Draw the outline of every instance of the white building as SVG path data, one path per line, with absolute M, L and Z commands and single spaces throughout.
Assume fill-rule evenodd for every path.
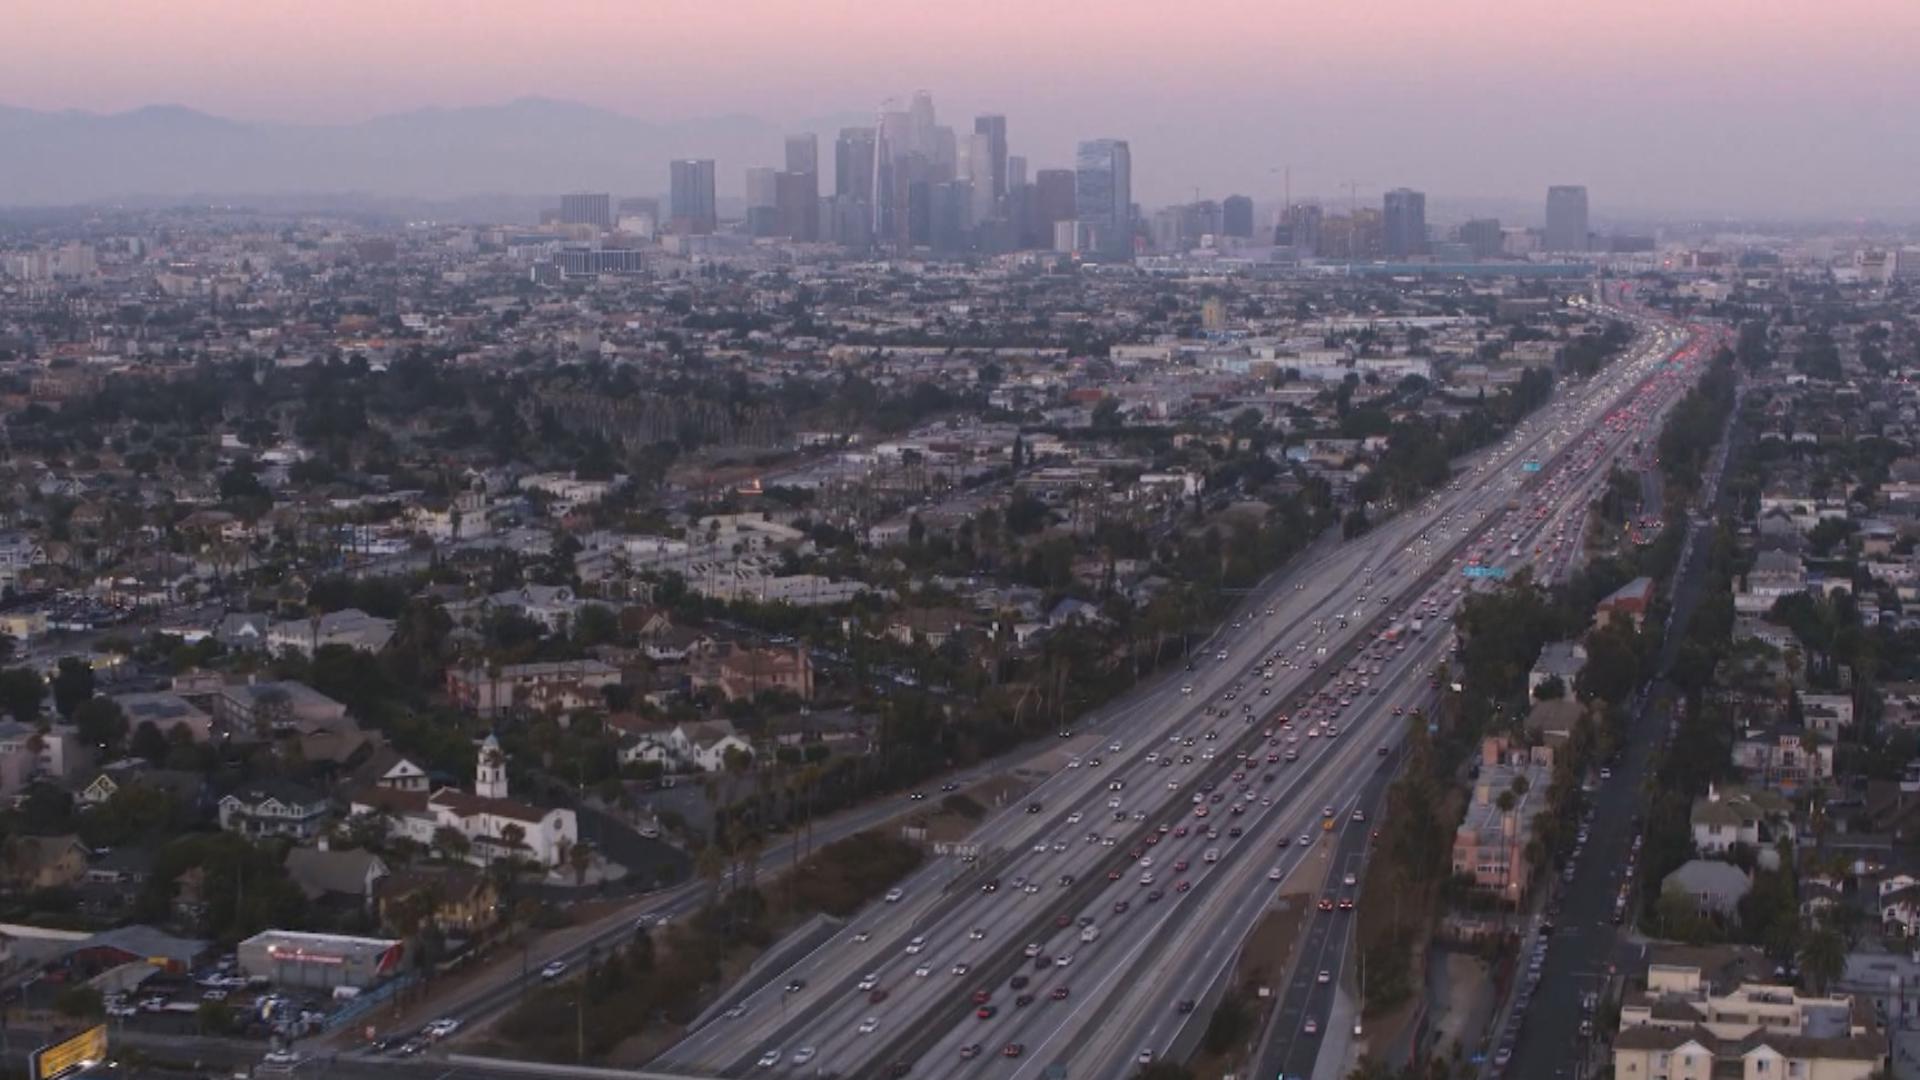
M 505 757 L 495 736 L 489 735 L 480 748 L 472 794 L 445 787 L 429 793 L 376 786 L 362 792 L 351 801 L 351 815 L 383 815 L 389 820 L 391 833 L 431 848 L 440 829 L 449 828 L 463 836 L 469 844 L 467 860 L 482 866 L 502 857 L 517 856 L 545 866 L 563 865 L 578 840 L 577 820 L 573 810 L 537 808 L 509 797 Z

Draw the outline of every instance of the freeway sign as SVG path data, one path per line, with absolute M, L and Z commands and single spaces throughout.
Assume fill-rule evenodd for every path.
M 1464 576 L 1468 578 L 1488 578 L 1501 579 L 1506 576 L 1506 569 L 1496 566 L 1468 566 L 1463 569 Z
M 1543 465 L 1537 460 L 1529 460 L 1523 463 L 1523 471 L 1531 473 L 1541 471 Z

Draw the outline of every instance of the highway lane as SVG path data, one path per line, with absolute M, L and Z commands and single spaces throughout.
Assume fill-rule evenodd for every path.
M 1427 514 L 1406 514 L 1375 531 L 1366 542 L 1349 545 L 1349 568 L 1361 558 L 1373 559 L 1381 554 L 1394 553 L 1401 545 L 1411 549 L 1410 541 L 1417 532 L 1425 532 L 1441 517 L 1444 510 L 1456 510 L 1466 515 L 1484 515 L 1501 493 L 1517 489 L 1519 484 L 1502 481 L 1500 469 L 1519 454 L 1530 450 L 1544 441 L 1556 450 L 1561 442 L 1546 438 L 1546 423 L 1542 423 L 1528 438 L 1511 440 L 1500 449 L 1483 457 L 1496 469 L 1491 483 L 1483 482 L 1472 486 L 1468 493 L 1457 499 L 1438 497 L 1426 503 Z M 1229 681 L 1236 675 L 1246 678 L 1247 664 L 1236 669 L 1229 665 L 1215 666 L 1210 674 L 1203 666 L 1202 672 L 1196 673 L 1195 698 L 1216 693 L 1221 683 Z M 1349 594 L 1345 591 L 1352 586 L 1354 574 L 1351 569 L 1345 576 L 1332 579 L 1338 585 L 1330 588 L 1325 577 L 1316 577 L 1314 591 L 1322 602 L 1332 600 L 1337 605 L 1334 610 L 1343 610 Z M 1048 826 L 1040 820 L 1043 815 L 1025 815 L 1035 819 L 1031 826 L 1024 828 L 1017 822 L 1005 831 L 1012 846 L 1020 844 L 1041 833 Z M 1002 903 L 997 911 L 992 912 L 994 927 L 981 926 L 988 932 L 997 929 L 1004 931 L 1009 923 L 1019 924 L 1019 908 Z M 1369 617 L 1354 619 L 1356 625 L 1343 636 L 1330 630 L 1324 636 L 1340 645 L 1364 632 L 1371 631 Z M 952 924 L 947 928 L 949 935 L 965 933 L 981 920 L 955 919 L 943 914 L 940 922 Z M 732 1047 L 739 1048 L 752 1037 L 749 1033 L 731 1030 L 714 1037 L 716 1041 L 723 1040 Z M 1145 764 L 1141 757 L 1129 763 L 1123 782 L 1131 786 L 1139 781 L 1139 771 Z M 839 1009 L 839 1021 L 844 1025 L 850 1016 L 862 1013 L 868 1003 L 856 1000 L 849 1006 Z M 1083 780 L 1078 784 L 1063 785 L 1082 798 L 1090 791 L 1097 790 L 1091 782 Z M 915 883 L 915 894 L 925 897 L 934 883 L 929 874 L 929 881 Z M 1137 715 L 1157 712 L 1160 702 L 1144 703 L 1133 712 Z M 1276 636 L 1270 632 L 1259 648 L 1262 653 L 1276 643 Z M 728 1062 L 718 1063 L 723 1068 L 742 1065 L 747 1055 L 741 1055 Z M 1289 609 L 1278 613 L 1284 618 L 1292 614 L 1296 623 L 1300 614 L 1293 605 L 1285 605 Z M 949 891 L 955 883 L 949 875 L 948 880 L 939 883 L 941 892 Z M 1257 633 L 1262 620 L 1261 612 L 1255 610 L 1252 619 Z M 1082 858 L 1067 860 L 1071 865 L 1081 866 L 1089 860 Z M 1179 717 L 1178 723 L 1195 719 L 1190 709 L 1187 715 Z M 1297 667 L 1292 673 L 1297 677 L 1286 681 L 1297 683 L 1302 673 Z M 936 950 L 931 938 L 926 946 L 929 954 Z M 938 998 L 943 994 L 915 994 L 914 996 Z M 1338 552 L 1326 561 L 1334 562 L 1343 557 Z M 1232 648 L 1243 656 L 1247 655 L 1237 643 Z M 1049 854 L 1069 854 L 1065 852 L 1051 852 L 1054 842 L 1049 842 Z M 953 954 L 945 952 L 941 957 L 944 963 Z M 797 1034 L 802 1029 L 788 1029 L 787 1035 Z M 1051 827 L 1057 829 L 1062 823 L 1056 818 Z M 1130 727 L 1125 738 L 1131 739 L 1135 737 Z M 834 1060 L 833 1067 L 844 1067 L 843 1063 Z M 932 974 L 917 978 L 924 980 L 932 979 Z M 1165 723 L 1151 725 L 1164 730 Z M 1022 892 L 1019 896 L 1034 895 Z M 1082 776 L 1090 774 L 1089 768 Z M 1116 729 L 1109 728 L 1110 735 Z M 1106 847 L 1102 844 L 1089 846 Z M 824 1050 L 820 1058 L 825 1059 Z M 970 935 L 965 940 L 973 940 Z

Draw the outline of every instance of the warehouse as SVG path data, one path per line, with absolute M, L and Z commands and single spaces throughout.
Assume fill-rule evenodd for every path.
M 276 988 L 329 990 L 340 985 L 364 990 L 399 972 L 405 946 L 398 940 L 270 930 L 239 943 L 238 962 L 243 975 L 266 977 Z

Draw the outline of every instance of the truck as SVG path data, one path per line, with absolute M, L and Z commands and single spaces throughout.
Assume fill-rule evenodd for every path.
M 1409 625 L 1409 633 L 1416 635 L 1421 633 L 1423 629 L 1424 623 L 1423 619 L 1419 617 L 1415 617 L 1410 620 Z

